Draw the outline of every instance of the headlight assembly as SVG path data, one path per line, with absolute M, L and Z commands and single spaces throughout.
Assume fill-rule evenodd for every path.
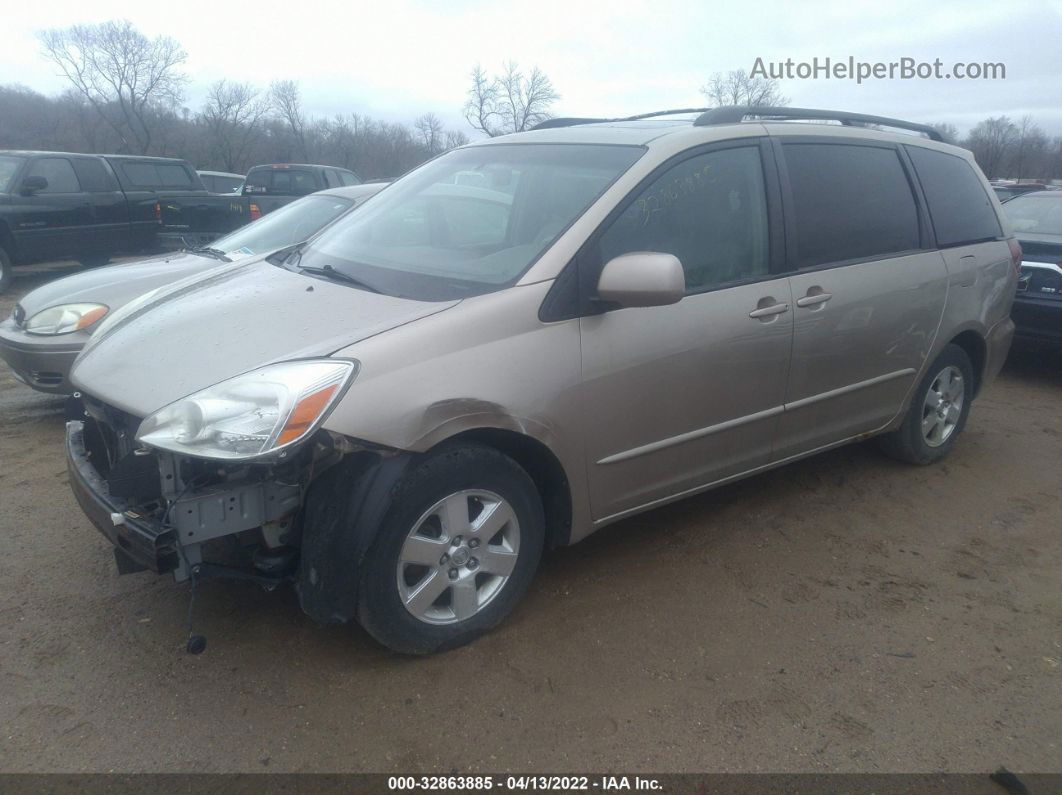
M 37 312 L 26 322 L 25 329 L 28 333 L 43 335 L 59 335 L 89 328 L 107 314 L 109 308 L 103 304 L 89 303 L 76 303 L 56 306 Z
M 247 460 L 269 455 L 295 444 L 305 438 L 320 425 L 357 372 L 358 364 L 351 360 L 321 359 L 288 362 L 265 366 L 214 385 L 164 407 L 143 421 L 137 433 L 137 440 L 145 445 L 195 457 L 231 460 Z

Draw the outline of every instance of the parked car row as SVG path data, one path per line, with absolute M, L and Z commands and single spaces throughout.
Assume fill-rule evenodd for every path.
M 357 621 L 384 645 L 405 653 L 426 653 L 466 643 L 504 619 L 528 588 L 544 548 L 577 541 L 624 517 L 852 441 L 878 436 L 886 453 L 915 465 L 937 462 L 957 443 L 975 399 L 1000 370 L 1013 337 L 1015 294 L 1055 302 L 1055 253 L 1057 201 L 1035 193 L 1000 206 L 969 152 L 946 144 L 933 128 L 893 119 L 796 108 L 716 108 L 687 121 L 660 114 L 635 120 L 552 119 L 532 131 L 457 148 L 418 168 L 352 213 L 339 200 L 363 202 L 378 186 L 336 187 L 308 196 L 199 252 L 71 277 L 28 294 L 0 329 L 0 349 L 24 380 L 39 389 L 78 390 L 78 416 L 66 426 L 70 485 L 88 517 L 112 544 L 119 572 L 150 570 L 193 582 L 211 575 L 295 585 L 304 611 L 319 622 Z M 318 187 L 293 164 L 251 172 L 243 190 L 268 198 L 274 185 Z M 43 357 L 54 355 L 53 383 L 40 381 Z M 214 554 L 222 539 L 239 552 L 235 561 Z M 1031 252 L 1025 268 L 1014 228 Z M 68 335 L 68 350 L 47 350 Z
M 997 181 L 992 183 L 992 188 L 1000 202 L 1004 203 L 1017 196 L 1023 195 L 1027 193 L 1049 189 L 1044 183 L 1038 182 Z
M 153 246 L 162 224 L 162 205 L 190 197 L 206 200 L 207 194 L 194 170 L 184 161 L 158 158 L 7 151 L 0 152 L 0 288 L 11 280 L 11 266 L 71 257 L 89 266 L 104 263 L 114 254 L 144 251 Z
M 12 316 L 0 323 L 0 354 L 19 380 L 42 392 L 68 394 L 74 391 L 68 379 L 69 368 L 101 320 L 127 303 L 145 293 L 241 259 L 268 254 L 312 237 L 321 229 L 386 186 L 381 183 L 326 190 L 302 198 L 214 242 L 212 246 L 157 256 L 148 260 L 100 268 L 53 281 L 27 294 L 16 305 Z
M 253 167 L 247 177 L 219 172 L 196 172 L 186 161 L 172 158 L 0 150 L 0 291 L 10 283 L 13 266 L 72 257 L 88 267 L 104 264 L 114 255 L 200 247 L 294 200 L 323 188 L 358 185 L 360 181 L 352 171 L 327 166 L 282 164 Z
M 1042 191 L 1025 194 L 1008 201 L 1003 208 L 1023 249 L 1023 261 L 1012 314 L 1019 336 L 1032 340 L 1056 344 L 1062 343 L 1062 191 Z

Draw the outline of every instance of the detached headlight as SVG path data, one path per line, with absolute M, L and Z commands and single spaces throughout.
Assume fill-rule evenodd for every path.
M 57 306 L 41 311 L 32 316 L 26 323 L 25 330 L 29 333 L 43 335 L 56 335 L 68 333 L 88 328 L 105 316 L 109 310 L 106 305 L 91 303 L 77 303 Z
M 143 421 L 137 433 L 137 440 L 146 445 L 190 456 L 231 460 L 251 459 L 281 450 L 302 440 L 318 427 L 357 372 L 357 362 L 335 359 L 297 361 L 270 365 L 224 381 L 166 406 Z

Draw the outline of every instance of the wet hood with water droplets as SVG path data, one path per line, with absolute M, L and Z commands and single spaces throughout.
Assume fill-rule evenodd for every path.
M 214 270 L 203 279 L 184 282 L 152 299 L 95 338 L 76 361 L 71 376 L 73 383 L 81 390 L 136 416 L 145 417 L 174 401 L 229 378 L 273 362 L 327 355 L 361 340 L 456 305 L 458 301 L 426 302 L 388 296 L 301 274 L 259 260 Z

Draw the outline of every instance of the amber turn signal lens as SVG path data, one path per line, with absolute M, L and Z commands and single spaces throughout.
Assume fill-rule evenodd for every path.
M 327 406 L 338 388 L 338 385 L 330 385 L 300 399 L 277 439 L 276 446 L 283 445 L 300 437 L 311 427 Z
M 76 326 L 77 330 L 85 329 L 101 319 L 107 313 L 108 308 L 104 306 L 100 306 L 85 313 L 81 317 Z

